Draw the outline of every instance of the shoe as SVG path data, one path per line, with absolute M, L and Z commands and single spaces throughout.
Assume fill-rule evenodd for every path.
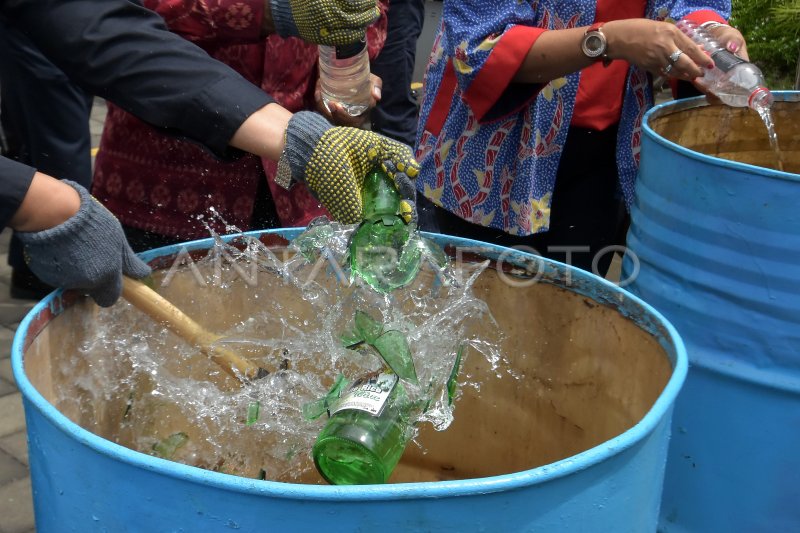
M 11 276 L 10 295 L 14 299 L 38 300 L 42 299 L 55 289 L 55 288 L 39 280 L 26 266 L 22 268 L 13 268 Z

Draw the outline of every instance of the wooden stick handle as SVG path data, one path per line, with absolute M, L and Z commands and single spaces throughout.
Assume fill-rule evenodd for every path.
M 122 296 L 135 307 L 169 329 L 178 336 L 189 343 L 197 347 L 228 373 L 239 380 L 251 380 L 262 376 L 264 371 L 252 362 L 229 349 L 221 346 L 214 346 L 214 343 L 221 339 L 220 335 L 209 332 L 175 306 L 152 289 L 140 281 L 124 276 Z

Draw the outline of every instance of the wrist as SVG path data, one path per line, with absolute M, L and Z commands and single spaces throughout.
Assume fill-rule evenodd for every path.
M 284 149 L 279 162 L 280 180 L 281 184 L 286 186 L 294 181 L 305 182 L 305 169 L 322 137 L 327 131 L 333 127 L 326 119 L 317 113 L 306 111 L 300 111 L 292 116 L 286 129 Z
M 276 103 L 272 102 L 254 112 L 242 123 L 229 142 L 230 146 L 270 160 L 277 161 L 283 149 L 284 132 L 291 117 L 292 113 Z
M 10 227 L 21 232 L 35 232 L 45 230 L 60 225 L 75 215 L 80 208 L 81 200 L 79 193 L 68 184 L 39 172 L 35 173 L 27 193 L 10 223 Z
M 596 22 L 588 27 L 584 33 L 581 43 L 581 49 L 584 55 L 593 61 L 601 61 L 605 67 L 608 67 L 612 60 L 608 55 L 608 42 L 603 30 L 604 22 Z
M 610 21 L 603 24 L 602 29 L 606 39 L 606 55 L 608 60 L 625 59 L 621 52 L 623 45 L 620 39 L 620 21 Z

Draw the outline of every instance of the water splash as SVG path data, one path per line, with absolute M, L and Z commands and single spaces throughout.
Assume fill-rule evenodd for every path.
M 76 376 L 82 394 L 59 398 L 59 409 L 73 413 L 89 431 L 153 456 L 167 438 L 182 433 L 188 437 L 170 459 L 207 469 L 255 478 L 287 481 L 318 482 L 309 453 L 326 419 L 305 420 L 302 407 L 323 397 L 341 373 L 350 378 L 382 368 L 381 359 L 344 348 L 340 338 L 357 310 L 366 310 L 387 327 L 404 333 L 413 354 L 420 384 L 405 383 L 409 396 L 430 399 L 430 406 L 417 420 L 443 431 L 452 421 L 458 402 L 449 405 L 446 383 L 460 348 L 467 346 L 463 357 L 484 357 L 496 373 L 509 366 L 499 348 L 502 336 L 498 327 L 485 327 L 495 322 L 486 304 L 472 293 L 472 286 L 489 263 L 470 267 L 471 276 L 464 281 L 454 264 L 443 270 L 434 262 L 425 262 L 415 283 L 385 295 L 348 276 L 346 254 L 352 227 L 318 219 L 286 250 L 279 251 L 227 224 L 226 229 L 238 234 L 233 240 L 224 239 L 209 227 L 215 245 L 194 266 L 208 282 L 204 290 L 187 290 L 192 277 L 190 265 L 178 266 L 172 281 L 192 303 L 187 310 L 198 314 L 212 298 L 246 298 L 246 312 L 220 333 L 222 343 L 271 371 L 269 375 L 242 387 L 197 351 L 161 328 L 124 302 L 84 319 L 86 329 L 92 331 L 74 359 L 67 359 L 61 372 Z M 464 375 L 460 386 L 480 387 L 475 377 Z M 260 408 L 257 421 L 247 420 L 255 401 Z

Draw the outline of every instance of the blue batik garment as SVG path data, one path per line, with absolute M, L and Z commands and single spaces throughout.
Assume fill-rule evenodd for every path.
M 511 81 L 535 40 L 544 30 L 589 26 L 594 22 L 596 1 L 445 0 L 443 19 L 435 39 L 426 74 L 426 85 L 417 138 L 417 155 L 422 167 L 418 183 L 419 190 L 430 200 L 466 220 L 517 235 L 527 235 L 548 230 L 551 200 L 561 154 L 568 131 L 580 77 L 579 71 L 552 81 L 543 86 L 516 84 Z M 620 188 L 628 205 L 632 200 L 640 146 L 642 116 L 653 104 L 651 81 L 647 73 L 635 66 L 628 71 L 618 132 L 617 155 Z M 730 14 L 730 2 L 711 0 L 704 2 L 649 0 L 645 8 L 646 17 L 655 20 L 678 20 L 693 12 L 713 10 L 717 18 L 726 19 Z

